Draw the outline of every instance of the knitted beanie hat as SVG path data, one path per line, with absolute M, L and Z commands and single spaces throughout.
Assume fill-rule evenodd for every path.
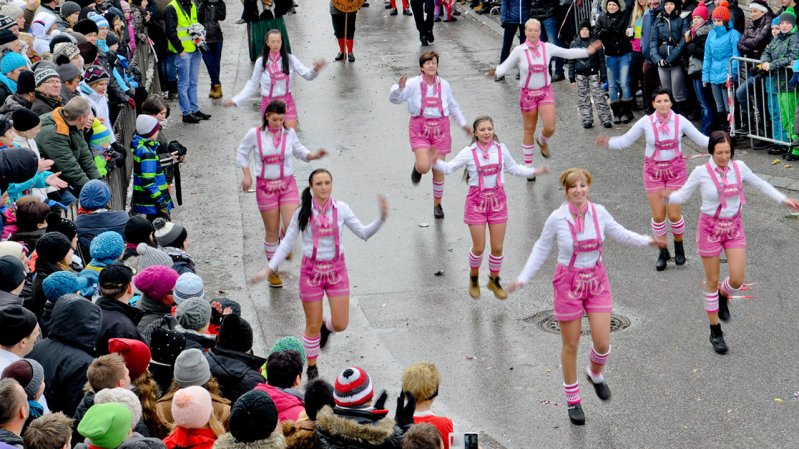
M 180 326 L 187 330 L 192 330 L 197 331 L 209 325 L 211 316 L 211 306 L 207 300 L 200 298 L 192 298 L 182 302 L 177 306 L 175 316 Z
M 730 21 L 730 13 L 728 5 L 729 5 L 727 1 L 722 0 L 715 8 L 712 14 L 712 18 L 715 20 L 721 20 L 726 23 Z
M 17 85 L 17 93 L 22 94 L 33 93 L 35 90 L 35 76 L 34 71 L 26 70 L 21 72 L 18 78 Z
M 149 347 L 141 341 L 133 339 L 121 338 L 111 338 L 108 342 L 108 349 L 109 353 L 118 353 L 124 358 L 125 364 L 129 371 L 131 380 L 137 379 L 147 372 L 151 359 L 151 352 Z
M 93 238 L 90 245 L 90 254 L 93 259 L 105 265 L 111 264 L 122 256 L 125 246 L 124 241 L 121 235 L 114 231 L 106 231 Z
M 82 79 L 82 73 L 80 69 L 74 64 L 70 62 L 66 62 L 68 63 L 63 63 L 57 66 L 56 70 L 62 82 L 73 82 Z
M 246 320 L 235 314 L 228 314 L 223 320 L 217 338 L 217 344 L 222 348 L 234 351 L 246 352 L 252 349 L 253 341 L 253 333 L 252 328 Z
M 786 21 L 788 22 L 794 26 L 796 25 L 796 18 L 795 14 L 791 14 L 790 12 L 785 12 L 779 16 L 779 23 Z
M 209 381 L 211 374 L 209 364 L 207 359 L 199 349 L 192 348 L 182 351 L 178 356 L 174 363 L 174 379 L 181 387 L 198 386 L 204 385 Z
M 92 63 L 96 61 L 98 54 L 98 48 L 92 43 L 87 41 L 77 44 L 80 51 L 80 54 L 84 61 L 84 63 Z M 92 25 L 96 27 L 93 21 L 89 21 Z
M 155 235 L 158 242 L 162 247 L 173 247 L 177 241 L 181 240 L 181 236 L 185 239 L 184 233 L 186 232 L 184 227 L 175 223 L 167 221 L 163 218 L 157 218 L 153 223 L 155 230 Z
M 39 9 L 35 16 L 34 16 L 30 26 L 31 32 L 34 36 L 34 37 L 41 38 L 48 34 L 49 30 L 53 27 L 57 19 L 55 15 L 45 9 Z
M 90 85 L 103 80 L 110 81 L 110 76 L 108 72 L 101 66 L 97 65 L 92 65 L 86 69 L 84 75 L 84 79 L 87 84 Z
M 126 288 L 132 282 L 133 274 L 133 270 L 126 265 L 120 262 L 116 262 L 103 267 L 98 277 L 98 284 L 101 288 L 114 289 Z
M 95 13 L 93 14 L 90 13 L 87 17 L 91 20 L 95 22 L 98 28 L 99 29 L 105 27 L 105 28 L 109 28 L 110 26 L 108 21 L 103 15 Z
M 143 137 L 148 138 L 155 134 L 156 132 L 160 130 L 160 124 L 158 120 L 154 117 L 149 115 L 142 114 L 137 117 L 136 122 L 136 129 L 137 133 Z
M 87 182 L 81 190 L 79 198 L 80 207 L 87 210 L 95 210 L 103 208 L 107 208 L 111 200 L 112 194 L 110 187 L 103 181 L 98 179 L 94 179 Z
M 9 256 L 0 256 L 0 291 L 7 292 L 11 292 L 24 283 L 25 275 L 24 266 L 18 257 L 7 255 Z
M 129 389 L 117 387 L 118 388 L 107 388 L 95 393 L 94 400 L 94 404 L 116 403 L 125 405 L 131 413 L 131 427 L 134 429 L 141 419 L 143 411 L 141 403 L 138 397 Z
M 186 345 L 186 341 L 185 337 L 182 333 L 172 330 L 156 327 L 152 332 L 150 336 L 150 345 L 152 360 L 154 362 L 169 366 L 173 366 L 177 358 L 184 349 Z
M 0 72 L 3 74 L 7 74 L 19 68 L 23 67 L 27 67 L 27 62 L 24 57 L 20 54 L 15 52 L 7 52 L 0 61 Z
M 373 397 L 373 388 L 371 380 L 366 371 L 359 367 L 355 366 L 344 369 L 337 377 L 335 383 L 334 399 L 337 406 L 342 407 L 354 407 L 364 405 L 369 403 Z
M 16 361 L 7 366 L 2 373 L 2 378 L 12 378 L 18 381 L 25 391 L 28 400 L 38 400 L 37 395 L 44 380 L 44 371 L 42 365 L 35 360 L 25 358 Z
M 152 300 L 168 305 L 172 305 L 172 301 L 166 302 L 166 296 L 171 294 L 174 288 L 178 275 L 172 268 L 157 265 L 155 266 L 150 266 L 139 272 L 134 278 L 134 284 L 136 288 Z
M 7 29 L 0 29 L 0 45 L 4 45 L 15 41 L 19 39 L 13 32 Z M 16 21 L 12 21 L 12 25 L 16 25 Z M 2 18 L 0 18 L 0 27 L 2 24 Z
M 13 18 L 7 15 L 0 15 L 0 30 L 7 30 L 11 28 L 12 26 L 17 25 L 15 18 Z M 2 10 L 0 10 L 0 14 L 2 14 Z
M 19 259 L 25 250 L 24 246 L 18 242 L 8 241 L 2 241 L 0 244 L 0 256 L 12 256 Z
M 0 334 L 0 345 L 9 347 L 15 345 L 31 334 L 37 325 L 37 319 L 34 313 L 18 305 L 10 305 L 0 309 L 0 329 L 4 330 Z
M 60 42 L 54 46 L 53 59 L 56 60 L 58 56 L 64 55 L 67 59 L 71 59 L 81 54 L 77 44 L 70 42 Z
M 97 119 L 95 119 L 92 126 L 92 130 L 93 132 L 90 140 L 90 144 L 106 148 L 111 144 L 112 138 L 112 134 L 110 130 L 103 124 Z
M 84 289 L 88 286 L 88 278 L 76 276 L 74 273 L 67 271 L 57 271 L 47 276 L 42 283 L 42 287 L 47 301 L 55 303 L 63 296 L 67 294 L 74 294 Z
M 213 412 L 213 403 L 209 392 L 200 386 L 190 386 L 176 391 L 173 397 L 171 409 L 175 425 L 187 429 L 199 429 L 205 427 L 210 419 Z
M 230 432 L 237 442 L 250 443 L 269 438 L 277 426 L 278 422 L 278 411 L 272 399 L 266 392 L 259 390 L 252 390 L 239 397 L 232 406 L 229 421 Z
M 56 34 L 51 37 L 49 43 L 49 49 L 50 53 L 54 53 L 56 45 L 64 43 L 75 43 L 76 39 L 67 33 L 59 33 L 61 34 Z
M 81 420 L 77 427 L 78 432 L 83 436 L 89 439 L 92 445 L 104 449 L 116 449 L 127 438 L 130 433 L 132 417 L 128 407 L 119 403 L 107 403 L 103 404 L 96 404 L 89 408 Z
M 81 8 L 79 4 L 75 2 L 71 1 L 66 1 L 61 5 L 60 10 L 60 14 L 65 18 L 69 17 L 69 16 L 80 12 Z
M 74 31 L 83 35 L 87 35 L 93 33 L 98 33 L 99 29 L 97 25 L 94 20 L 88 19 L 84 19 L 77 22 L 73 27 Z M 89 44 L 93 46 L 93 44 Z
M 137 253 L 140 255 L 138 267 L 139 271 L 152 266 L 159 266 L 172 267 L 174 263 L 170 256 L 165 252 L 157 248 L 149 246 L 147 243 L 140 243 L 137 247 Z
M 12 124 L 15 130 L 24 132 L 34 128 L 40 124 L 40 119 L 38 115 L 26 108 L 18 108 L 13 111 L 11 115 Z
M 205 297 L 204 284 L 202 279 L 197 275 L 193 273 L 183 273 L 178 279 L 175 286 L 174 293 L 175 303 L 179 305 L 183 302 L 191 298 L 199 298 L 203 299 Z
M 77 227 L 72 220 L 64 218 L 59 214 L 52 211 L 46 218 L 47 226 L 46 233 L 59 233 L 64 235 L 71 242 L 77 234 Z
M 8 17 L 14 20 L 18 18 L 23 16 L 24 12 L 23 12 L 22 8 L 14 4 L 8 3 L 6 4 L 0 5 L 0 15 Z
M 120 43 L 120 41 L 119 37 L 115 32 L 111 31 L 107 34 L 106 41 L 106 45 L 109 47 Z
M 698 6 L 694 9 L 692 13 L 692 17 L 700 17 L 704 20 L 707 21 L 709 17 L 709 13 L 707 8 L 704 4 L 700 2 Z
M 139 243 L 148 242 L 151 236 L 154 232 L 154 229 L 151 222 L 142 216 L 137 215 L 129 218 L 124 230 L 124 236 L 126 243 L 138 245 Z
M 290 350 L 297 351 L 300 355 L 304 365 L 306 362 L 306 356 L 304 348 L 301 342 L 296 337 L 292 336 L 284 336 L 276 341 L 271 349 L 270 354 L 272 353 L 286 351 Z
M 47 232 L 37 242 L 36 247 L 36 251 L 40 260 L 44 260 L 53 264 L 63 261 L 64 259 L 72 248 L 71 242 L 65 235 L 58 232 Z
M 38 66 L 34 73 L 35 87 L 39 87 L 46 81 L 52 78 L 57 78 L 60 82 L 60 78 L 54 67 L 45 64 Z

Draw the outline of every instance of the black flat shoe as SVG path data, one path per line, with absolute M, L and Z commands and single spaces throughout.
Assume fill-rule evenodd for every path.
M 727 295 L 719 291 L 719 304 L 718 317 L 721 321 L 726 322 L 730 322 L 731 315 L 729 310 L 728 299 Z
M 715 352 L 722 355 L 728 353 L 728 348 L 724 339 L 720 324 L 715 325 L 711 325 L 711 334 L 709 338 Z
M 586 374 L 588 379 L 595 389 L 597 395 L 601 400 L 606 401 L 611 398 L 611 392 L 606 382 L 594 383 L 590 376 L 591 375 Z
M 198 110 L 199 111 L 194 112 L 193 114 L 194 116 L 199 118 L 202 120 L 208 120 L 213 116 L 209 114 L 206 114 Z
M 353 62 L 355 61 L 355 57 L 353 53 L 349 53 L 347 56 L 348 63 L 349 62 Z
M 417 183 L 418 185 L 421 180 L 422 174 L 415 169 L 415 165 L 413 166 L 411 177 L 412 183 L 416 185 Z
M 182 122 L 185 123 L 195 124 L 200 122 L 201 120 L 200 118 L 191 113 L 187 114 L 182 116 Z
M 656 271 L 664 271 L 667 266 L 667 262 L 671 257 L 667 248 L 661 248 L 659 256 L 656 263 Z
M 767 151 L 768 154 L 773 155 L 781 155 L 787 153 L 787 147 L 779 146 L 775 146 Z
M 336 61 L 342 61 L 346 58 L 345 57 L 344 53 L 340 52 L 339 52 L 334 59 Z
M 576 404 L 568 407 L 568 415 L 570 420 L 572 424 L 577 425 L 585 425 L 585 416 L 580 404 Z
M 437 219 L 442 219 L 444 218 L 444 214 L 442 206 L 439 204 L 434 206 L 434 218 Z
M 430 30 L 427 34 L 426 36 L 429 43 L 433 43 L 435 40 L 432 30 Z
M 306 371 L 306 375 L 308 380 L 308 382 L 310 382 L 318 378 L 319 376 L 318 368 L 314 365 L 309 365 Z

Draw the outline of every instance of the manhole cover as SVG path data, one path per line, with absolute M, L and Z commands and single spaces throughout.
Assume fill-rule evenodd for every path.
M 556 334 L 560 333 L 559 323 L 554 319 L 554 310 L 544 310 L 522 320 L 534 324 L 541 329 L 547 332 Z M 626 317 L 616 313 L 611 313 L 611 332 L 622 330 L 630 326 L 632 322 Z M 582 320 L 581 335 L 590 335 L 591 333 L 587 316 L 583 316 Z

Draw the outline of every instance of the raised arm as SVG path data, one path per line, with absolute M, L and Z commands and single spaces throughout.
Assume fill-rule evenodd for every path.
M 746 164 L 741 161 L 737 161 L 741 174 L 743 180 L 750 184 L 756 189 L 769 198 L 781 205 L 787 197 L 786 195 L 779 191 L 772 185 L 755 174 L 752 171 Z
M 290 54 L 289 57 L 290 63 L 295 72 L 305 79 L 310 81 L 314 79 L 318 76 L 317 70 L 304 66 L 298 58 Z
M 561 218 L 558 214 L 552 213 L 545 223 L 541 235 L 534 245 L 525 265 L 522 271 L 517 278 L 517 282 L 521 286 L 530 282 L 543 265 L 550 253 L 556 241 L 557 235 L 557 220 Z
M 503 159 L 503 168 L 509 175 L 521 177 L 530 178 L 537 174 L 536 167 L 520 165 L 515 161 L 505 145 L 500 143 Z
M 689 199 L 700 185 L 700 181 L 706 168 L 703 166 L 698 166 L 692 171 L 683 187 L 678 190 L 671 193 L 666 197 L 668 204 L 682 204 Z
M 437 171 L 441 172 L 447 175 L 451 174 L 454 171 L 468 164 L 472 159 L 471 147 L 466 147 L 459 152 L 452 161 L 445 161 L 441 159 L 436 160 L 433 167 Z
M 262 57 L 259 57 L 255 62 L 251 78 L 246 83 L 240 92 L 232 98 L 232 102 L 237 106 L 239 106 L 241 102 L 249 97 L 259 90 L 260 86 L 260 79 L 263 73 Z
M 297 209 L 293 215 L 290 223 L 286 230 L 286 232 L 279 246 L 271 260 L 269 261 L 268 266 L 271 271 L 275 271 L 291 251 L 294 245 L 295 240 L 299 233 L 299 225 L 298 220 L 300 209 Z
M 642 136 L 645 134 L 645 127 L 648 123 L 649 117 L 645 116 L 640 119 L 623 135 L 610 137 L 608 141 L 608 148 L 615 150 L 625 149 L 629 147 Z
M 709 141 L 709 137 L 703 134 L 695 127 L 691 121 L 684 117 L 680 122 L 681 128 L 684 134 L 703 149 L 707 149 Z
M 597 212 L 605 226 L 605 233 L 614 239 L 622 243 L 634 246 L 647 246 L 652 244 L 653 238 L 650 236 L 643 235 L 629 230 L 620 224 L 601 206 L 597 206 Z
M 374 235 L 381 227 L 384 221 L 381 215 L 368 225 L 364 226 L 361 221 L 357 218 L 348 205 L 344 207 L 339 206 L 340 211 L 344 216 L 344 224 L 354 234 L 362 240 L 366 241 Z

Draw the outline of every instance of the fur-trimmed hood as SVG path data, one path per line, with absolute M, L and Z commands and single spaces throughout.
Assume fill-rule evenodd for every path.
M 286 449 L 286 441 L 281 432 L 272 433 L 268 439 L 251 442 L 238 442 L 230 433 L 226 433 L 218 437 L 212 449 Z
M 613 0 L 619 5 L 619 9 L 618 13 L 624 13 L 626 6 L 626 2 L 623 0 Z M 607 14 L 607 6 L 608 0 L 602 0 L 601 7 L 602 11 Z
M 282 429 L 288 449 L 315 449 L 314 442 L 315 428 L 303 428 L 293 421 L 289 420 L 282 423 Z M 311 423 L 310 421 L 306 421 L 303 423 Z
M 367 411 L 344 409 L 337 409 L 336 413 L 327 405 L 318 412 L 316 424 L 316 433 L 322 448 L 345 446 L 349 448 L 395 447 L 399 448 L 399 443 L 402 437 L 402 432 L 395 424 L 395 420 Z

